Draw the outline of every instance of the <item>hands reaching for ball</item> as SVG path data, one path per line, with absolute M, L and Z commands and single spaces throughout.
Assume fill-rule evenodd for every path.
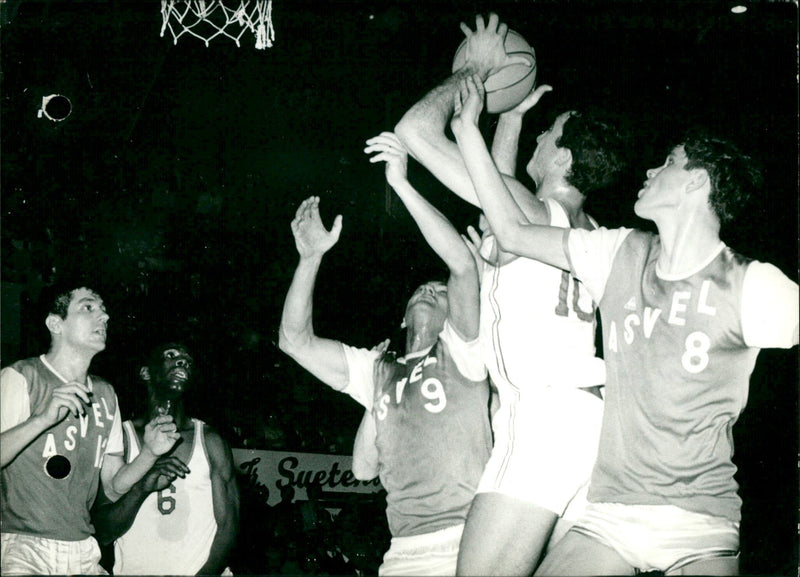
M 459 26 L 466 36 L 465 59 L 465 65 L 473 65 L 473 71 L 484 81 L 492 74 L 507 66 L 514 64 L 522 64 L 526 66 L 531 66 L 529 60 L 521 56 L 509 56 L 505 50 L 505 42 L 508 31 L 508 26 L 500 21 L 496 13 L 490 13 L 488 23 L 486 23 L 481 15 L 476 15 L 476 27 L 475 32 L 463 22 Z
M 485 94 L 484 85 L 479 75 L 475 74 L 463 79 L 462 79 L 459 85 L 459 91 L 454 94 L 454 112 L 451 122 L 451 127 L 456 137 L 471 129 L 477 129 L 480 115 L 484 108 Z
M 390 132 L 382 132 L 381 134 L 367 140 L 367 146 L 364 151 L 368 154 L 375 154 L 369 158 L 370 163 L 382 162 L 386 162 L 385 170 L 385 174 L 388 184 L 396 190 L 398 187 L 407 182 L 407 175 L 408 155 L 405 147 L 394 133 Z

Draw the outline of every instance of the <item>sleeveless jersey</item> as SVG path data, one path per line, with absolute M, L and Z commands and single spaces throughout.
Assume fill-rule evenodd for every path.
M 483 241 L 480 251 L 485 261 L 481 281 L 480 314 L 480 336 L 483 358 L 493 382 L 498 388 L 501 402 L 512 402 L 508 395 L 518 395 L 531 386 L 585 387 L 604 384 L 605 370 L 603 361 L 595 356 L 595 306 L 588 292 L 570 273 L 535 260 L 520 257 L 499 266 L 489 263 L 489 256 L 495 248 L 495 236 L 489 235 Z M 551 226 L 570 228 L 568 216 L 561 205 L 552 199 L 546 199 Z
M 460 372 L 448 347 L 464 344 L 455 337 L 443 337 L 451 330 L 447 327 L 434 346 L 424 354 L 398 359 L 386 357 L 374 361 L 373 376 L 372 411 L 376 425 L 380 480 L 387 493 L 387 518 L 392 537 L 403 537 L 435 532 L 464 522 L 491 448 L 491 435 L 488 410 L 489 390 L 487 380 L 471 381 Z M 345 347 L 349 363 L 353 362 L 353 348 Z M 350 375 L 359 372 L 351 365 Z
M 97 377 L 91 376 L 86 379 L 92 393 L 90 406 L 86 407 L 86 415 L 76 417 L 71 413 L 64 419 L 40 435 L 2 470 L 2 532 L 29 534 L 44 538 L 68 541 L 84 540 L 94 534 L 89 512 L 95 500 L 104 456 L 108 453 L 122 453 L 122 443 L 116 395 L 111 385 Z M 47 402 L 53 388 L 66 382 L 46 361 L 43 356 L 19 361 L 3 370 L 0 386 L 6 389 L 9 379 L 23 377 L 26 383 L 31 415 L 43 403 Z
M 599 451 L 589 490 L 589 501 L 652 505 L 669 504 L 691 511 L 740 521 L 740 501 L 734 476 L 732 429 L 747 401 L 749 380 L 759 349 L 747 345 L 742 326 L 743 285 L 750 261 L 723 245 L 695 271 L 680 278 L 659 276 L 656 267 L 661 248 L 659 236 L 637 231 L 571 231 L 568 246 L 573 269 L 599 299 L 608 378 L 606 386 L 605 411 Z M 607 282 L 592 283 L 607 273 Z
M 192 419 L 195 431 L 191 457 L 187 465 L 191 471 L 184 479 L 178 478 L 166 489 L 150 494 L 142 504 L 130 529 L 115 542 L 115 574 L 157 575 L 162 574 L 184 575 L 195 574 L 206 563 L 217 528 L 214 514 L 210 468 L 203 434 L 204 424 L 200 420 Z M 124 426 L 129 445 L 128 462 L 132 461 L 140 451 L 138 437 L 130 421 L 125 421 Z

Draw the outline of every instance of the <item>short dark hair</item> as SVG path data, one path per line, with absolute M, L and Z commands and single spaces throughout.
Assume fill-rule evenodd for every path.
M 626 139 L 622 131 L 601 112 L 593 109 L 582 111 L 572 111 L 563 126 L 562 134 L 556 142 L 557 146 L 569 149 L 572 156 L 572 165 L 566 177 L 567 182 L 578 189 L 582 194 L 587 195 L 592 191 L 606 188 L 612 185 L 621 174 L 626 165 L 625 152 Z
M 709 202 L 722 226 L 732 222 L 741 214 L 755 191 L 761 187 L 763 179 L 760 167 L 751 157 L 745 154 L 729 140 L 713 136 L 704 128 L 692 128 L 687 131 L 678 144 L 683 146 L 687 158 L 686 169 L 702 168 L 708 173 L 711 187 Z
M 99 296 L 99 293 L 86 282 L 78 281 L 74 282 L 59 282 L 48 287 L 43 291 L 41 299 L 41 305 L 45 316 L 56 315 L 64 319 L 67 317 L 69 306 L 73 298 L 75 292 L 80 289 L 84 288 Z

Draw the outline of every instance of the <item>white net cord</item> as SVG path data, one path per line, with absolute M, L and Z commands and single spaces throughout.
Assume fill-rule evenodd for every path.
M 175 44 L 182 35 L 188 34 L 202 40 L 207 47 L 210 41 L 219 36 L 224 36 L 234 41 L 238 48 L 242 36 L 246 31 L 255 34 L 255 47 L 262 50 L 273 46 L 275 35 L 272 19 L 272 0 L 161 0 L 162 19 L 161 38 L 169 29 Z

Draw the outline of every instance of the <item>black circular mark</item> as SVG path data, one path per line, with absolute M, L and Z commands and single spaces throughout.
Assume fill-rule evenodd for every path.
M 45 470 L 50 477 L 56 479 L 64 479 L 70 474 L 71 466 L 69 459 L 61 455 L 52 455 L 47 461 L 45 465 Z
M 47 117 L 55 121 L 62 121 L 71 113 L 72 105 L 67 97 L 60 95 L 54 95 L 47 100 L 44 106 L 44 112 Z

